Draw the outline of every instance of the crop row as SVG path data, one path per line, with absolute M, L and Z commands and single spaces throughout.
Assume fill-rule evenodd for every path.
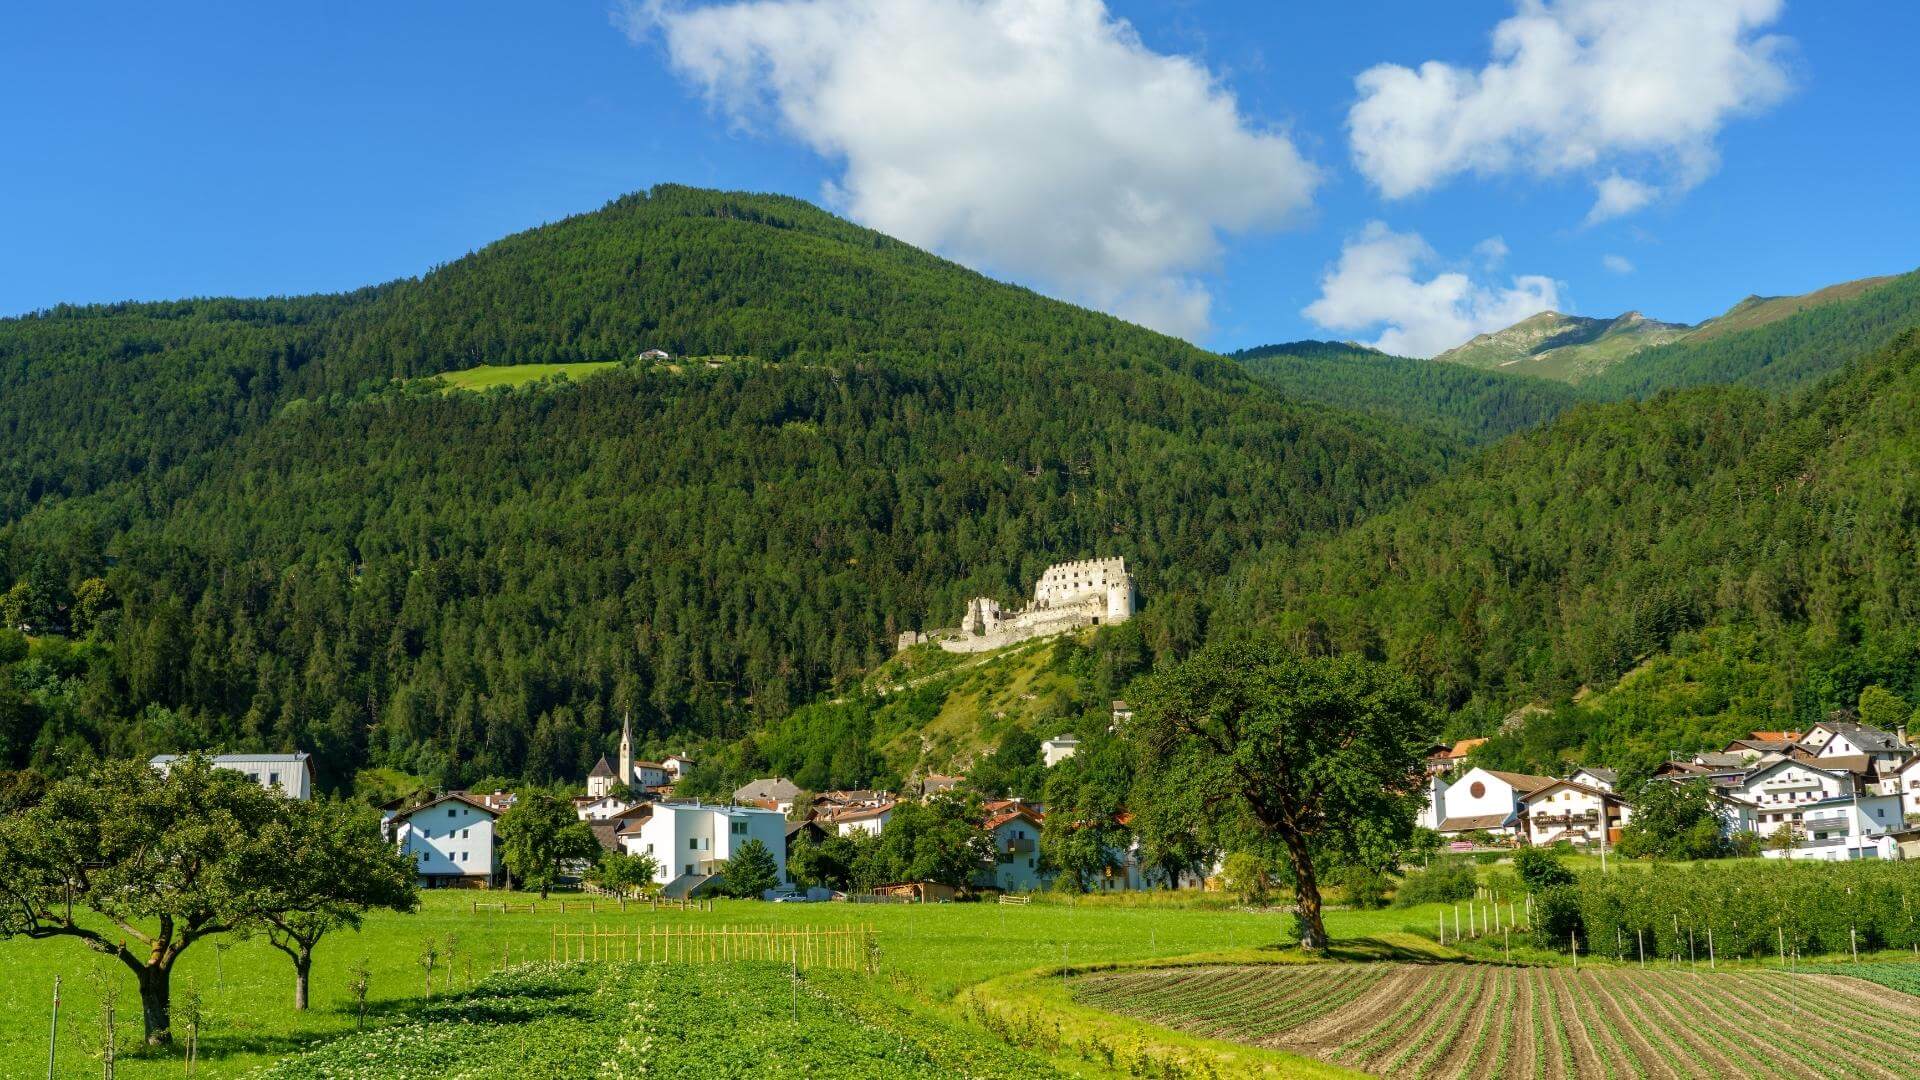
M 1807 1078 L 1905 1075 L 1920 1058 L 1920 1001 L 1876 986 L 1822 975 L 1775 973 L 1691 973 L 1655 970 L 1327 964 L 1184 971 L 1176 984 L 1159 971 L 1112 972 L 1082 979 L 1076 996 L 1088 1004 L 1200 1034 L 1292 1050 L 1381 1075 L 1416 1077 L 1654 1078 L 1779 1076 Z M 1920 965 L 1860 965 L 1887 987 L 1910 985 Z M 1342 968 L 1369 973 L 1342 983 Z

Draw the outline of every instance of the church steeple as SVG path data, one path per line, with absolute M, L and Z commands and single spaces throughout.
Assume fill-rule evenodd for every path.
M 623 786 L 632 786 L 635 782 L 633 762 L 630 710 L 623 716 L 623 725 L 619 748 L 619 763 L 618 782 Z

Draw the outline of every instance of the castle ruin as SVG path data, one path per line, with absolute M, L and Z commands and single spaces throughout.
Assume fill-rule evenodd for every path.
M 1136 605 L 1135 586 L 1122 557 L 1113 557 L 1055 564 L 1047 569 L 1035 585 L 1032 602 L 1022 610 L 1006 611 L 992 598 L 978 597 L 969 601 L 959 627 L 927 634 L 910 631 L 901 635 L 898 648 L 904 649 L 932 639 L 948 652 L 965 653 L 983 652 L 1024 641 L 1089 626 L 1123 623 L 1133 616 Z

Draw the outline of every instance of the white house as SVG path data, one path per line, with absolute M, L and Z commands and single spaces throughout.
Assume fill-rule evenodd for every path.
M 1867 790 L 1866 769 L 1834 768 L 1801 760 L 1785 759 L 1757 768 L 1730 794 L 1746 807 L 1742 817 L 1763 841 L 1767 857 L 1843 860 L 1884 857 L 1891 842 L 1886 835 L 1904 827 L 1901 794 L 1874 794 Z M 1785 829 L 1796 837 L 1792 847 L 1783 851 L 1770 841 Z
M 1527 793 L 1521 797 L 1528 844 L 1543 846 L 1565 841 L 1575 845 L 1597 847 L 1618 842 L 1617 832 L 1631 814 L 1624 801 L 1610 791 L 1565 779 Z
M 1437 821 L 1436 828 L 1442 835 L 1455 836 L 1471 832 L 1482 831 L 1498 836 L 1516 836 L 1524 826 L 1521 820 L 1522 796 L 1557 783 L 1553 778 L 1527 774 L 1499 772 L 1476 766 L 1450 785 L 1438 776 L 1432 779 L 1430 789 L 1431 806 L 1427 818 Z
M 455 791 L 411 809 L 389 815 L 383 824 L 401 854 L 413 860 L 421 887 L 487 887 L 500 883 L 504 877 L 495 840 L 495 825 L 500 813 L 480 800 Z
M 1046 882 L 1040 871 L 1040 836 L 1043 820 L 1039 812 L 1030 807 L 1014 803 L 988 815 L 983 825 L 991 838 L 995 854 L 995 865 L 978 879 L 980 884 L 1009 892 L 1032 892 L 1045 886 Z
M 670 776 L 673 782 L 677 782 L 685 777 L 691 770 L 694 764 L 693 760 L 685 755 L 670 755 L 663 760 L 662 765 Z
M 580 820 L 594 823 L 606 821 L 622 813 L 636 805 L 636 801 L 620 795 L 606 794 L 600 796 L 574 800 L 575 809 Z
M 1077 752 L 1080 740 L 1071 733 L 1056 736 L 1041 743 L 1042 756 L 1045 767 L 1050 768 L 1071 757 Z
M 890 800 L 878 804 L 854 806 L 824 814 L 817 819 L 824 827 L 829 828 L 841 836 L 850 836 L 861 833 L 876 836 L 883 832 L 897 805 L 895 801 Z
M 1614 792 L 1618 782 L 1617 772 L 1612 769 L 1597 767 L 1583 767 L 1570 775 L 1567 780 L 1604 792 Z
M 303 752 L 288 754 L 231 754 L 214 756 L 209 759 L 215 767 L 244 773 L 269 792 L 275 790 L 289 798 L 306 801 L 312 797 L 312 778 L 309 755 Z M 164 775 L 176 761 L 185 755 L 164 754 L 151 757 L 149 764 Z
M 786 822 L 782 813 L 756 807 L 710 805 L 699 803 L 664 802 L 653 804 L 649 816 L 627 819 L 616 838 L 627 854 L 650 854 L 658 863 L 655 881 L 670 888 L 689 889 L 720 870 L 716 864 L 729 860 L 735 851 L 749 839 L 759 839 L 774 857 L 781 885 L 788 883 L 786 868 Z

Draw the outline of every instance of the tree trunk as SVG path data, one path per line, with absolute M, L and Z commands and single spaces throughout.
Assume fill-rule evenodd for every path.
M 153 964 L 135 969 L 141 1000 L 146 1044 L 152 1046 L 162 1046 L 170 1043 L 170 965 Z
M 1320 952 L 1328 947 L 1328 940 L 1322 917 L 1322 902 L 1311 858 L 1305 839 L 1289 830 L 1283 837 L 1292 863 L 1295 877 L 1296 911 L 1300 925 L 1302 949 Z
M 311 946 L 301 946 L 294 959 L 296 976 L 295 981 L 294 1008 L 298 1011 L 308 1010 L 309 1000 L 309 989 L 312 955 Z

